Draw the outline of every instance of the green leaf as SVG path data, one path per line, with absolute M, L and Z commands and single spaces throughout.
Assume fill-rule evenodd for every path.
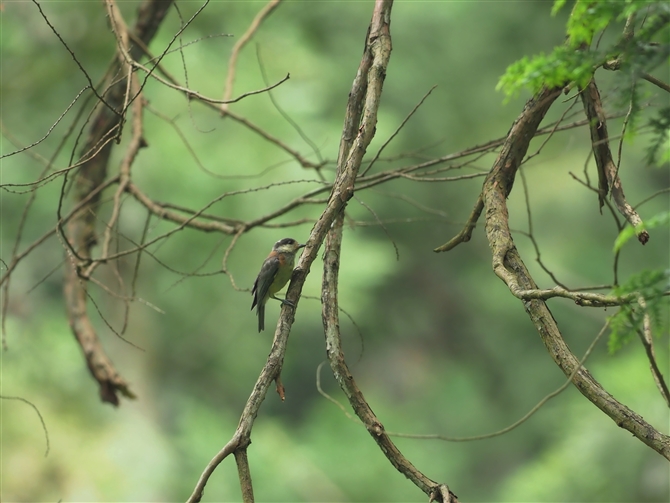
M 667 330 L 663 314 L 667 309 L 669 300 L 664 294 L 669 288 L 668 281 L 670 277 L 670 270 L 644 270 L 638 274 L 631 276 L 627 282 L 613 289 L 613 295 L 621 297 L 634 294 L 645 299 L 645 309 L 637 302 L 622 305 L 618 312 L 610 318 L 610 326 L 611 332 L 608 342 L 608 349 L 610 354 L 614 354 L 634 338 L 636 331 L 641 330 L 645 315 L 649 317 L 653 333 L 657 335 Z
M 594 71 L 607 61 L 613 58 L 626 56 L 626 51 L 632 51 L 634 57 L 623 58 L 630 67 L 635 61 L 636 71 L 647 71 L 658 64 L 653 60 L 654 56 L 641 53 L 635 48 L 648 41 L 641 40 L 631 48 L 623 49 L 618 37 L 608 44 L 591 49 L 591 42 L 597 33 L 602 33 L 613 23 L 622 23 L 631 15 L 645 9 L 645 16 L 652 16 L 651 12 L 663 10 L 662 3 L 649 0 L 600 0 L 596 2 L 583 0 L 578 0 L 574 5 L 566 27 L 567 43 L 556 47 L 551 53 L 521 59 L 509 66 L 495 88 L 504 92 L 507 99 L 516 95 L 520 89 L 525 88 L 536 94 L 542 86 L 552 87 L 564 86 L 574 81 L 581 88 L 588 83 Z M 553 16 L 566 4 L 566 0 L 555 0 L 552 10 Z M 625 71 L 621 73 L 628 78 Z
M 551 15 L 555 16 L 566 3 L 566 0 L 556 0 L 552 8 Z

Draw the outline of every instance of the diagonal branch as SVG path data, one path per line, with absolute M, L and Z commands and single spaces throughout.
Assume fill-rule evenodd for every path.
M 613 160 L 609 145 L 609 139 L 606 122 L 606 118 L 603 109 L 598 88 L 593 78 L 581 93 L 585 112 L 589 120 L 593 152 L 597 167 L 599 182 L 599 193 L 600 207 L 602 208 L 604 199 L 610 190 L 615 203 L 618 210 L 634 228 L 639 241 L 644 245 L 649 241 L 649 235 L 642 225 L 642 221 L 638 214 L 626 200 L 618 173 L 617 167 Z
M 484 205 L 480 194 L 475 205 L 463 229 L 459 233 L 446 243 L 434 249 L 433 252 L 440 252 L 449 251 L 456 247 L 458 244 L 469 241 L 471 239 L 472 233 L 484 208 Z
M 234 46 L 228 62 L 228 70 L 223 94 L 221 110 L 222 115 L 226 114 L 228 108 L 226 103 L 231 99 L 237 66 L 237 61 L 239 54 L 242 49 L 252 38 L 262 23 L 278 6 L 281 0 L 270 0 L 257 14 L 254 18 L 251 24 L 247 30 L 237 42 Z
M 327 355 L 335 378 L 345 394 L 354 411 L 392 465 L 434 501 L 445 503 L 458 503 L 457 496 L 445 485 L 433 481 L 416 468 L 397 448 L 358 387 L 344 359 L 339 328 L 338 298 L 337 293 L 344 214 L 341 213 L 332 227 L 326 240 L 324 256 L 324 270 L 322 286 L 322 315 L 326 340 Z
M 670 407 L 670 392 L 658 364 L 654 349 L 651 325 L 651 317 L 648 312 L 646 300 L 640 295 L 638 299 L 638 303 L 644 312 L 642 327 L 636 330 L 640 338 L 646 353 L 648 359 L 650 363 L 650 369 L 655 383 L 666 404 Z

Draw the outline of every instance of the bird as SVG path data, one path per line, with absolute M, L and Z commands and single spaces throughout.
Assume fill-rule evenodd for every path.
M 252 289 L 253 300 L 251 309 L 257 308 L 258 324 L 258 332 L 264 331 L 265 305 L 269 298 L 277 299 L 283 304 L 287 304 L 294 307 L 294 304 L 288 300 L 279 298 L 275 296 L 286 284 L 291 277 L 294 267 L 295 255 L 299 249 L 305 247 L 305 244 L 299 244 L 294 238 L 284 238 L 275 243 L 270 253 L 263 263 Z

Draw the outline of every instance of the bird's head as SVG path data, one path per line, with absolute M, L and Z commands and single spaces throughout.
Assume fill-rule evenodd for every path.
M 280 253 L 296 253 L 298 249 L 303 248 L 306 244 L 299 244 L 295 239 L 291 238 L 285 238 L 276 242 L 273 247 L 273 251 Z

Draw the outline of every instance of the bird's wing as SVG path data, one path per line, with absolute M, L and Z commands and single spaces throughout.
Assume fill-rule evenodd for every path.
M 272 284 L 279 269 L 280 262 L 278 257 L 274 256 L 266 259 L 257 277 L 252 290 L 254 297 L 252 305 L 252 310 L 257 304 L 261 304 L 267 295 L 271 284 Z

